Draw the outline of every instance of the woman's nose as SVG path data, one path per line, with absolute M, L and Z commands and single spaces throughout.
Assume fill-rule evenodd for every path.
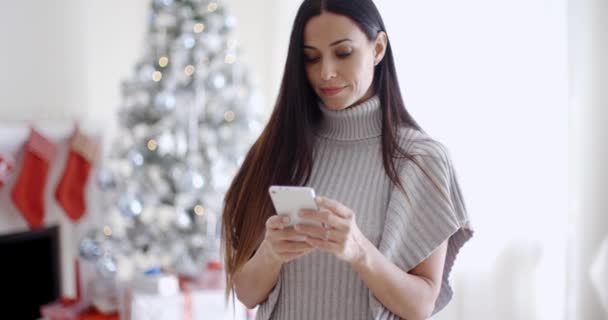
M 327 81 L 336 76 L 335 68 L 332 62 L 323 62 L 322 65 L 321 70 L 321 74 L 322 80 L 323 80 Z

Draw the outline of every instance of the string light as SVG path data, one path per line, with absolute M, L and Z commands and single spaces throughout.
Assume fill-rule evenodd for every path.
M 167 66 L 168 65 L 169 59 L 165 56 L 164 56 L 160 58 L 158 63 L 160 67 L 164 67 L 163 68 Z
M 235 113 L 232 111 L 226 111 L 224 114 L 224 118 L 227 122 L 231 122 L 234 121 L 235 117 Z
M 112 235 L 112 229 L 108 226 L 104 226 L 103 231 L 104 234 L 109 237 L 110 236 Z
M 208 12 L 213 12 L 217 10 L 218 6 L 219 5 L 215 2 L 211 2 L 210 4 L 209 2 L 208 8 Z
M 206 26 L 202 23 L 196 23 L 193 28 L 193 31 L 196 33 L 200 33 L 204 31 L 205 27 Z
M 151 151 L 155 151 L 157 149 L 158 145 L 157 141 L 153 139 L 150 139 L 147 144 L 147 148 Z
M 228 64 L 233 64 L 236 60 L 236 56 L 233 54 L 227 54 L 225 58 L 225 63 Z
M 162 73 L 159 71 L 155 71 L 153 74 L 153 78 L 152 76 L 153 81 L 158 82 L 162 79 Z
M 197 205 L 194 207 L 194 211 L 197 216 L 202 216 L 204 213 L 204 209 L 201 205 Z
M 186 75 L 190 76 L 194 73 L 195 69 L 196 68 L 192 65 L 189 65 L 185 67 L 184 71 Z

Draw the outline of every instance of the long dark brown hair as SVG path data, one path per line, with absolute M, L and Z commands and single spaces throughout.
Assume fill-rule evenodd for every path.
M 306 24 L 312 17 L 320 15 L 324 11 L 346 16 L 355 22 L 370 41 L 374 41 L 380 32 L 386 29 L 378 10 L 372 0 L 304 0 L 297 13 L 291 34 L 286 63 L 278 97 L 268 123 L 259 137 L 248 152 L 225 197 L 222 225 L 222 240 L 226 270 L 227 294 L 233 290 L 233 277 L 252 256 L 263 239 L 265 228 L 265 221 L 275 213 L 268 194 L 269 185 L 305 185 L 310 178 L 313 162 L 313 129 L 321 118 L 321 112 L 317 105 L 318 98 L 311 87 L 306 75 L 303 50 L 304 46 L 304 29 Z M 384 59 L 375 67 L 372 87 L 380 99 L 382 114 L 382 149 L 384 169 L 390 180 L 404 192 L 403 185 L 399 179 L 395 159 L 400 158 L 414 159 L 398 146 L 398 128 L 408 127 L 423 131 L 406 110 L 399 87 L 391 46 L 388 42 Z

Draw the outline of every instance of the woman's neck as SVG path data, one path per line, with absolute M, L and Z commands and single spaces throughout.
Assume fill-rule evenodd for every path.
M 316 131 L 319 136 L 335 140 L 361 140 L 381 136 L 382 128 L 382 112 L 379 97 L 375 95 L 367 99 L 348 108 L 340 110 L 333 110 L 328 108 L 321 102 L 318 103 L 323 116 L 321 121 Z

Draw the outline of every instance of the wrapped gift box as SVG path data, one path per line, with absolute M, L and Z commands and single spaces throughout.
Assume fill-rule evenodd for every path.
M 41 315 L 45 318 L 51 320 L 77 320 L 80 314 L 89 309 L 89 304 L 82 301 L 78 301 L 70 299 L 60 299 L 60 300 L 41 306 L 40 311 Z
M 247 308 L 238 301 L 234 304 L 234 310 L 231 299 L 226 305 L 223 290 L 189 289 L 181 292 L 175 295 L 159 295 L 132 291 L 129 297 L 130 302 L 129 307 L 124 309 L 125 315 L 121 309 L 121 320 L 127 319 L 134 320 L 178 320 L 182 319 L 187 320 L 247 320 Z

